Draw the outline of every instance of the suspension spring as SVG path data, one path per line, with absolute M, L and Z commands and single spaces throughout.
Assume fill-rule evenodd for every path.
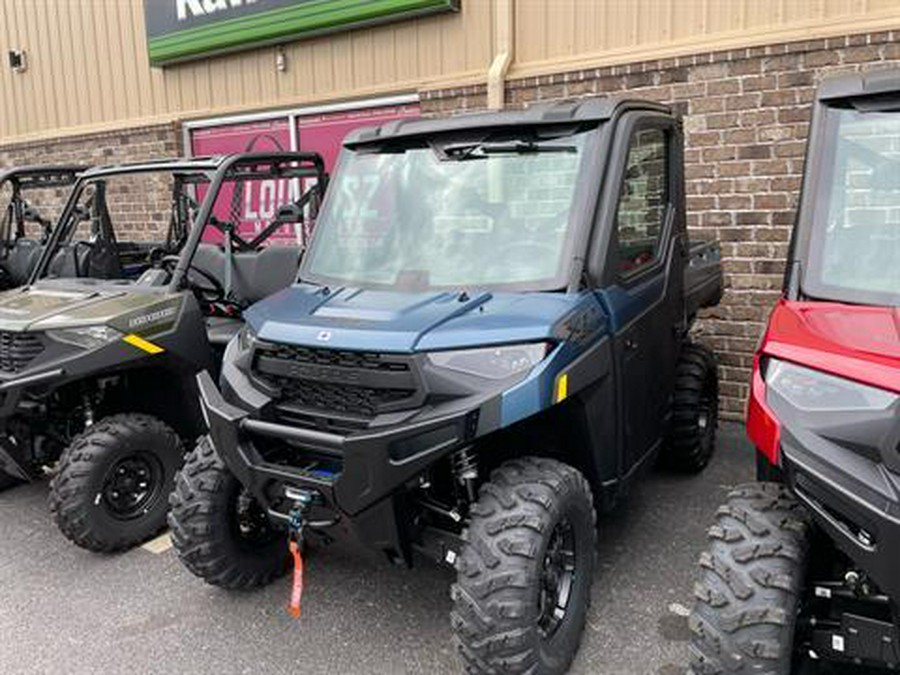
M 93 425 L 95 416 L 94 413 L 93 402 L 91 396 L 86 393 L 83 397 L 83 418 L 84 428 L 87 429 Z
M 468 497 L 470 502 L 474 502 L 476 498 L 476 483 L 478 476 L 478 463 L 477 458 L 471 446 L 467 446 L 457 451 L 452 455 L 451 459 L 454 475 L 457 481 L 466 488 Z

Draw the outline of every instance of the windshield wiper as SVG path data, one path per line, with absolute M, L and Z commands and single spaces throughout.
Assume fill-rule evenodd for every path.
M 543 153 L 575 153 L 577 150 L 576 146 L 566 145 L 551 145 L 539 144 L 532 142 L 514 142 L 510 143 L 499 143 L 483 144 L 479 149 L 485 154 L 520 154 Z
M 548 145 L 525 141 L 517 141 L 515 142 L 500 142 L 490 143 L 484 142 L 451 144 L 434 148 L 443 160 L 453 160 L 460 161 L 474 159 L 482 159 L 490 155 L 513 154 L 562 153 L 577 153 L 577 147 L 570 145 Z

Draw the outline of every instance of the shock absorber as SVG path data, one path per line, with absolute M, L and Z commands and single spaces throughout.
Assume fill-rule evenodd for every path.
M 95 420 L 95 416 L 93 402 L 91 395 L 88 393 L 84 393 L 83 398 L 83 418 L 84 428 L 87 429 L 91 427 Z
M 478 464 L 476 454 L 471 446 L 466 446 L 457 451 L 452 455 L 451 459 L 454 475 L 458 483 L 465 487 L 470 503 L 476 501 L 476 483 L 478 476 Z

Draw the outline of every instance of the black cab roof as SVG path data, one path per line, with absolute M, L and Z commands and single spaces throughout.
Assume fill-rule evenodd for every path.
M 494 128 L 605 121 L 613 117 L 618 112 L 625 110 L 651 110 L 666 114 L 673 114 L 669 106 L 644 100 L 609 97 L 587 97 L 580 99 L 533 104 L 525 109 L 467 113 L 440 118 L 416 118 L 391 121 L 380 126 L 360 128 L 350 132 L 345 139 L 344 145 L 349 147 L 388 140 L 424 136 L 449 132 Z
M 821 101 L 859 97 L 877 96 L 894 94 L 900 97 L 900 68 L 893 68 L 863 73 L 853 73 L 824 78 L 817 89 L 816 98 Z

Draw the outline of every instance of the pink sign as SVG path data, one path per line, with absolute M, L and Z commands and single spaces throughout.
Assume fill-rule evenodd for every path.
M 213 212 L 218 221 L 234 223 L 239 234 L 246 238 L 251 238 L 264 229 L 274 217 L 279 207 L 299 198 L 305 186 L 300 185 L 299 179 L 248 181 L 236 184 L 224 184 L 219 194 Z M 191 136 L 192 153 L 196 156 L 228 154 L 242 152 L 260 152 L 289 150 L 291 145 L 289 126 L 287 118 L 206 128 L 194 131 Z M 302 236 L 302 232 L 292 232 L 288 225 L 278 232 L 272 237 L 287 244 Z M 222 241 L 222 233 L 212 227 L 207 227 L 202 240 L 217 243 Z
M 218 221 L 235 223 L 239 235 L 250 238 L 264 229 L 274 217 L 279 207 L 297 200 L 313 183 L 314 179 L 268 179 L 246 182 L 240 185 L 223 185 L 213 211 Z M 418 104 L 404 105 L 297 117 L 298 150 L 318 152 L 324 158 L 326 171 L 332 172 L 344 138 L 351 131 L 359 127 L 377 125 L 397 119 L 418 117 L 420 112 Z M 286 150 L 291 150 L 289 119 L 285 117 L 265 121 L 226 125 L 198 129 L 191 132 L 191 152 L 195 156 Z M 272 243 L 303 243 L 308 233 L 301 224 L 286 226 L 270 238 Z M 222 234 L 214 228 L 207 227 L 203 240 L 218 243 L 222 241 Z
M 399 119 L 420 117 L 420 110 L 418 104 L 410 104 L 385 108 L 376 108 L 301 117 L 297 117 L 297 125 L 299 144 L 301 150 L 318 152 L 325 160 L 326 169 L 331 172 L 344 139 L 349 132 L 360 127 L 378 125 Z

